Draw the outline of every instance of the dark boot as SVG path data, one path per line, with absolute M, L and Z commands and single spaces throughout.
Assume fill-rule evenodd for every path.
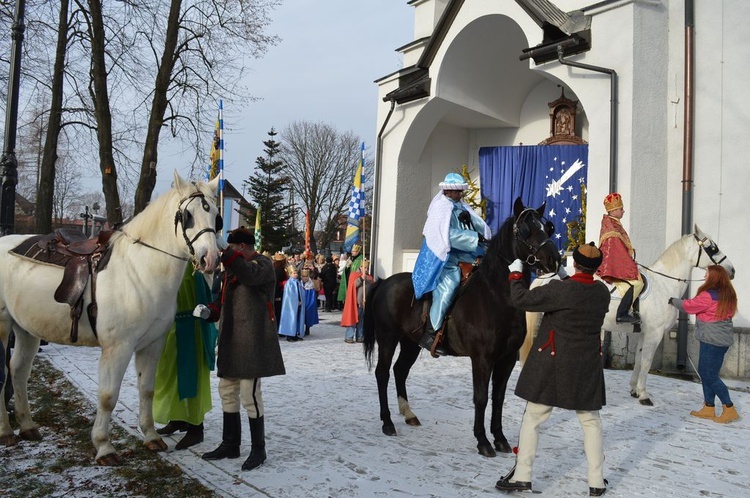
M 627 323 L 636 324 L 640 323 L 640 318 L 634 316 L 629 313 L 633 300 L 634 291 L 631 285 L 621 300 L 617 310 L 616 321 L 618 323 Z
M 264 418 L 262 416 L 256 419 L 249 418 L 250 431 L 251 437 L 251 453 L 242 465 L 242 470 L 251 470 L 256 468 L 266 461 L 265 445 Z
M 437 334 L 432 325 L 430 318 L 428 317 L 425 324 L 424 328 L 424 332 L 419 344 L 419 346 L 429 351 L 431 351 L 434 342 Z M 438 344 L 435 349 L 435 354 L 439 356 L 446 354 L 446 352 L 442 345 L 443 344 Z
M 222 442 L 218 448 L 213 451 L 203 454 L 202 458 L 206 460 L 218 460 L 226 458 L 238 458 L 240 455 L 241 429 L 241 417 L 239 412 L 233 413 L 223 412 L 223 431 Z
M 198 425 L 188 424 L 186 435 L 175 445 L 175 450 L 182 450 L 203 442 L 204 438 L 204 428 L 202 423 Z
M 190 424 L 184 421 L 174 421 L 170 420 L 165 426 L 155 431 L 161 435 L 171 435 L 176 432 L 184 432 L 188 429 Z

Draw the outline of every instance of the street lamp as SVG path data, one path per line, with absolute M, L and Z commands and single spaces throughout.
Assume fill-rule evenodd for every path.
M 6 113 L 5 133 L 3 151 L 0 161 L 0 177 L 1 181 L 0 192 L 0 236 L 10 234 L 14 231 L 15 205 L 16 186 L 18 182 L 18 165 L 15 153 L 20 79 L 22 41 L 25 28 L 24 23 L 25 0 L 17 0 L 14 23 L 11 29 L 12 46 L 10 63 L 9 84 Z

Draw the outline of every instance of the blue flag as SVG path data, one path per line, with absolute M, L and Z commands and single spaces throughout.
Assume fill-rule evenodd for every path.
M 581 193 L 587 179 L 588 145 L 541 145 L 539 146 L 520 146 L 486 147 L 480 148 L 479 161 L 482 197 L 488 200 L 487 223 L 495 234 L 507 217 L 512 215 L 513 204 L 516 198 L 520 196 L 525 205 L 536 209 L 546 201 L 545 217 L 555 225 L 555 233 L 552 238 L 561 254 L 568 245 L 568 223 L 582 215 Z

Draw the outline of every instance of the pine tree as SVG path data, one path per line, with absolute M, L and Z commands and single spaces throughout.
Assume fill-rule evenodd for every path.
M 273 252 L 279 251 L 283 246 L 287 245 L 288 235 L 286 230 L 289 210 L 285 202 L 289 185 L 289 178 L 282 174 L 283 162 L 276 159 L 281 145 L 274 138 L 277 134 L 273 127 L 268 133 L 270 138 L 264 142 L 266 157 L 257 157 L 256 162 L 257 167 L 250 179 L 243 182 L 248 186 L 250 195 L 256 206 L 261 212 L 262 250 Z M 251 227 L 255 225 L 255 218 L 253 214 L 252 219 L 246 219 L 247 226 Z

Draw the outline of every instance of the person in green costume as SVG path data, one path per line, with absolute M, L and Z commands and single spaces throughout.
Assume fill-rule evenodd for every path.
M 349 275 L 352 273 L 358 273 L 360 269 L 363 259 L 362 246 L 358 244 L 354 244 L 351 250 L 351 254 L 349 260 L 350 262 L 344 271 L 341 276 L 339 289 L 337 298 L 339 302 L 343 303 L 346 299 Z
M 215 369 L 215 349 L 217 337 L 217 331 L 214 324 L 193 316 L 192 312 L 197 304 L 207 304 L 212 302 L 209 286 L 203 274 L 193 274 L 192 268 L 188 264 L 178 292 L 175 321 L 167 334 L 166 340 L 156 371 L 153 405 L 154 421 L 166 425 L 156 431 L 162 435 L 170 435 L 178 431 L 187 433 L 175 446 L 175 450 L 182 450 L 202 442 L 204 437 L 203 416 L 212 409 L 210 378 L 210 371 Z

